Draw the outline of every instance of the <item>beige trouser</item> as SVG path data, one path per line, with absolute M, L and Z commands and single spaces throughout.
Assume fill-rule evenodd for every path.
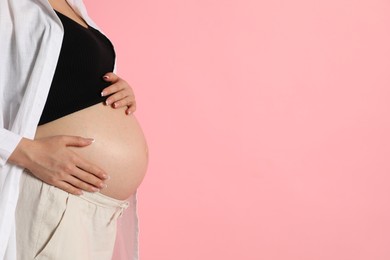
M 83 195 L 75 196 L 53 186 L 49 185 L 34 177 L 25 170 L 22 175 L 20 193 L 16 213 L 16 227 L 18 260 L 46 259 L 55 260 L 108 260 L 112 258 L 116 234 L 116 220 L 128 206 L 128 202 L 114 199 L 98 193 L 90 193 L 84 191 Z

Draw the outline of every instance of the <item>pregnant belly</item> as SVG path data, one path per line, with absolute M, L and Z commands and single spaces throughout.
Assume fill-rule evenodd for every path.
M 102 194 L 121 200 L 126 199 L 135 192 L 142 181 L 147 170 L 148 158 L 148 147 L 142 130 L 135 116 L 125 114 L 125 108 L 114 109 L 101 103 L 68 115 L 38 127 L 36 132 L 35 139 L 57 135 L 72 135 L 90 138 L 94 138 L 95 142 L 88 146 L 80 148 L 78 147 L 69 147 L 74 151 L 87 160 L 95 164 L 104 170 L 110 175 L 110 179 L 106 182 L 108 186 L 100 191 Z

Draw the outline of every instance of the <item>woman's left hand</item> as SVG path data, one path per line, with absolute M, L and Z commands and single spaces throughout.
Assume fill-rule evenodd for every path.
M 128 115 L 132 114 L 136 109 L 136 103 L 134 93 L 132 89 L 128 83 L 124 80 L 113 73 L 109 72 L 104 75 L 103 78 L 105 81 L 113 83 L 108 87 L 107 87 L 102 91 L 101 95 L 104 96 L 112 95 L 105 100 L 106 105 L 110 105 L 114 108 L 118 108 L 122 107 L 127 106 L 126 113 Z

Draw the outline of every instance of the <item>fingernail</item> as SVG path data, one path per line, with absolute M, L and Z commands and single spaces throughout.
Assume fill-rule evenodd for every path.
M 92 142 L 92 143 L 96 141 L 95 140 L 94 138 L 88 138 L 86 139 Z
M 83 190 L 82 192 L 81 190 L 76 193 L 79 195 L 83 195 Z
M 105 102 L 106 105 L 110 105 L 109 101 L 107 99 Z
M 115 109 L 118 105 L 116 104 L 118 103 L 115 103 L 113 105 Z
M 95 192 L 99 192 L 101 190 L 99 189 L 94 187 L 91 189 Z
M 102 77 L 107 80 L 108 78 L 109 80 L 109 76 L 106 75 Z
M 105 96 L 105 94 L 103 90 L 101 93 L 101 96 Z

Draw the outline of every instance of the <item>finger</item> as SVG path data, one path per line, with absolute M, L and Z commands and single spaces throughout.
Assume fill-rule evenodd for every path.
M 87 182 L 96 186 L 97 187 L 102 186 L 99 184 L 103 182 L 101 181 L 109 178 L 108 174 L 105 171 L 93 164 L 81 159 L 79 156 L 74 163 L 80 171 L 77 171 L 75 176 Z
M 129 107 L 133 105 L 135 101 L 131 98 L 127 97 L 125 98 L 120 100 L 113 103 L 112 105 L 114 108 L 118 108 L 122 107 L 127 106 Z
M 85 138 L 78 136 L 70 136 L 62 135 L 64 136 L 59 136 L 60 142 L 63 142 L 66 146 L 70 146 L 81 147 L 89 145 L 95 141 L 93 138 Z
M 128 115 L 131 115 L 133 113 L 130 108 L 132 107 L 128 107 L 125 112 L 127 116 Z
M 129 93 L 125 93 L 127 92 L 123 90 L 121 91 L 120 91 L 112 95 L 108 98 L 107 98 L 105 102 L 107 104 L 105 105 L 109 105 L 113 104 L 113 103 L 123 99 L 127 97 L 129 97 Z
M 75 187 L 82 190 L 90 192 L 96 192 L 100 191 L 100 188 L 104 187 L 96 187 L 92 185 L 91 184 L 81 180 L 78 178 L 71 175 L 69 175 L 67 179 L 65 181 Z
M 127 85 L 122 82 L 117 82 L 103 89 L 101 93 L 101 96 L 107 96 L 114 93 L 127 89 Z M 129 91 L 129 95 L 131 92 L 131 91 Z M 128 89 L 130 90 L 130 88 Z
M 60 181 L 54 185 L 56 187 L 74 195 L 81 195 L 83 194 L 82 190 L 79 189 L 64 181 Z
M 85 185 L 91 186 L 95 188 L 100 189 L 104 188 L 106 185 L 104 181 L 92 174 L 81 169 L 78 170 L 80 171 L 75 171 L 73 177 L 75 177 L 81 182 L 85 184 L 79 184 L 82 185 L 87 184 Z
M 119 78 L 116 74 L 112 72 L 107 72 L 109 73 L 106 73 L 103 77 L 104 80 L 108 82 L 114 82 L 118 80 L 119 80 Z
M 129 115 L 130 115 L 136 111 L 136 103 L 135 103 L 129 107 L 128 108 L 126 111 L 126 114 Z

